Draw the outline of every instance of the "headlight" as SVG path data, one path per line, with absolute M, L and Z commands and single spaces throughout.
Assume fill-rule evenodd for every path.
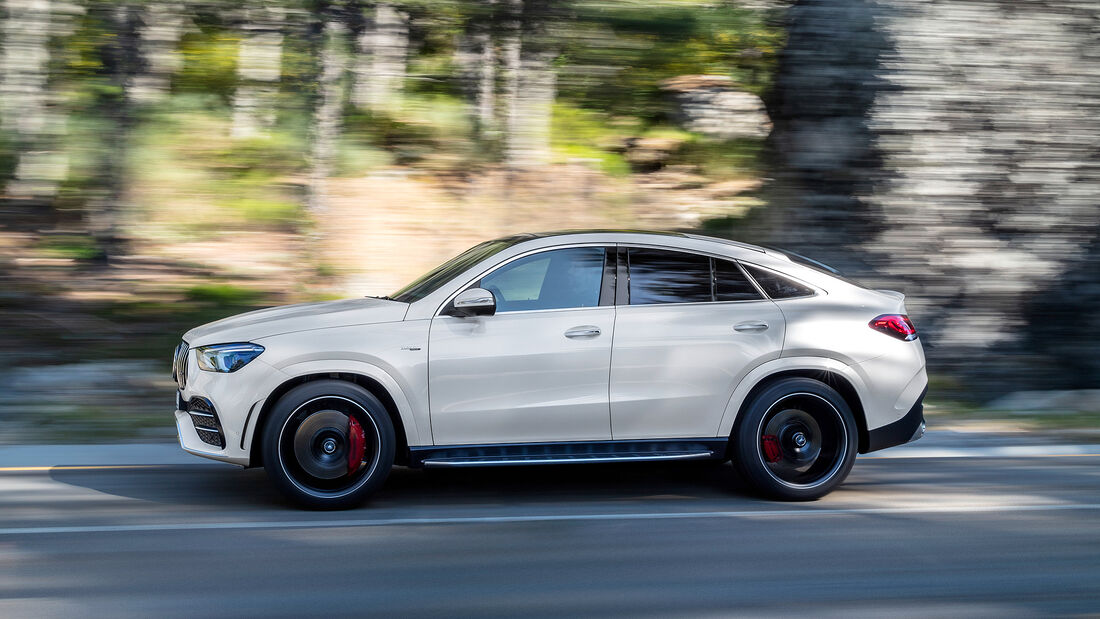
M 195 349 L 199 368 L 206 371 L 226 373 L 234 372 L 247 364 L 260 355 L 265 349 L 260 345 L 249 343 L 233 343 L 199 347 Z

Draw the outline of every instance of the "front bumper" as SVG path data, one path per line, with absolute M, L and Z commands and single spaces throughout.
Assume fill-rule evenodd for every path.
M 188 411 L 178 409 L 174 412 L 177 426 L 177 431 L 180 445 L 186 452 L 199 456 L 245 467 L 249 465 L 249 454 L 212 445 L 202 440 L 191 415 Z
M 244 466 L 250 466 L 252 439 L 259 413 L 267 396 L 287 378 L 285 374 L 267 364 L 261 359 L 256 359 L 233 373 L 203 372 L 198 367 L 192 350 L 180 362 L 187 364 L 184 370 L 185 382 L 176 395 L 175 417 L 180 446 L 187 452 L 203 457 Z

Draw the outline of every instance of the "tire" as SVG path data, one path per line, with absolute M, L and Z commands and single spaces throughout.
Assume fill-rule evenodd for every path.
M 853 413 L 841 395 L 823 382 L 807 378 L 793 377 L 779 380 L 765 388 L 753 398 L 738 423 L 731 440 L 734 463 L 742 475 L 758 492 L 767 497 L 787 501 L 809 501 L 825 496 L 843 482 L 853 466 L 858 448 L 858 432 Z
M 289 391 L 277 401 L 265 423 L 262 439 L 265 468 L 269 477 L 280 492 L 300 507 L 311 509 L 344 509 L 357 506 L 383 485 L 393 465 L 396 441 L 392 422 L 384 405 L 366 389 L 352 383 L 338 380 L 321 380 L 305 383 Z M 353 435 L 364 438 L 362 450 L 358 450 Z M 358 466 L 348 464 L 357 452 L 359 456 Z M 363 431 L 356 432 L 354 423 Z

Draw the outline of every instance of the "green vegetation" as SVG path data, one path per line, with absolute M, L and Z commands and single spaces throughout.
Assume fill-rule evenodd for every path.
M 258 304 L 264 295 L 257 291 L 227 284 L 208 283 L 192 287 L 185 291 L 185 298 L 190 301 L 221 306 L 229 306 L 246 307 Z
M 78 235 L 66 234 L 64 235 L 54 235 L 41 237 L 37 243 L 37 249 L 44 255 L 49 257 L 66 258 L 78 260 L 88 260 L 97 257 L 98 251 L 94 239 L 86 235 Z

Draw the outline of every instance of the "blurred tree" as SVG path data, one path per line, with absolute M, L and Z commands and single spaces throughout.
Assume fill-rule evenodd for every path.
M 64 180 L 68 170 L 68 160 L 62 146 L 66 132 L 65 116 L 60 107 L 60 95 L 50 89 L 49 70 L 51 55 L 50 42 L 52 38 L 65 36 L 72 31 L 72 17 L 82 11 L 81 7 L 56 0 L 5 0 L 2 35 L 3 54 L 0 63 L 0 127 L 12 137 L 15 162 L 11 180 L 7 183 L 6 192 L 11 197 L 50 200 L 56 195 L 59 183 Z
M 392 110 L 397 103 L 406 78 L 409 37 L 408 15 L 390 3 L 379 3 L 374 8 L 372 15 L 356 38 L 356 55 L 354 63 L 354 82 L 351 101 L 358 107 L 377 112 Z
M 100 24 L 100 37 L 96 48 L 102 80 L 97 99 L 97 107 L 100 117 L 107 121 L 106 142 L 109 146 L 100 150 L 96 178 L 97 185 L 87 206 L 87 220 L 101 258 L 110 260 L 123 254 L 126 248 L 125 236 L 122 230 L 122 219 L 127 208 L 129 180 L 129 160 L 132 132 L 136 122 L 134 94 L 135 77 L 143 74 L 147 66 L 141 53 L 142 7 L 136 2 L 116 2 L 108 0 L 100 0 L 89 4 L 89 15 Z
M 140 55 L 144 61 L 144 70 L 135 77 L 133 87 L 133 99 L 140 103 L 153 103 L 161 101 L 169 95 L 173 75 L 182 68 L 182 56 L 179 51 L 179 43 L 184 33 L 190 25 L 187 8 L 183 2 L 148 0 L 141 10 L 141 23 L 139 30 Z
M 282 72 L 282 61 L 285 15 L 285 7 L 267 0 L 252 0 L 243 7 L 239 27 L 241 34 L 238 50 L 237 63 L 238 82 L 233 98 L 233 118 L 231 136 L 238 138 L 246 138 L 265 135 L 275 123 L 278 85 Z
M 557 41 L 552 38 L 549 31 L 551 19 L 561 10 L 563 3 L 556 3 L 551 0 L 509 0 L 508 11 L 507 33 L 504 39 L 506 128 L 505 160 L 509 166 L 518 167 L 536 166 L 550 162 L 550 138 L 552 110 L 556 92 L 556 78 L 553 62 L 557 54 Z
M 347 2 L 321 2 L 318 11 L 320 39 L 319 52 L 319 69 L 311 135 L 311 165 L 308 190 L 308 209 L 313 213 L 324 211 L 328 205 L 328 179 L 332 172 L 344 107 L 347 101 L 350 40 L 356 30 L 362 29 L 362 3 L 352 0 Z
M 497 0 L 485 0 L 481 2 L 471 2 L 467 5 L 470 12 L 464 32 L 455 51 L 455 60 L 463 90 L 473 102 L 476 133 L 482 138 L 491 138 L 496 136 L 499 125 L 497 121 L 497 82 L 499 53 L 497 48 L 500 28 L 499 4 Z

